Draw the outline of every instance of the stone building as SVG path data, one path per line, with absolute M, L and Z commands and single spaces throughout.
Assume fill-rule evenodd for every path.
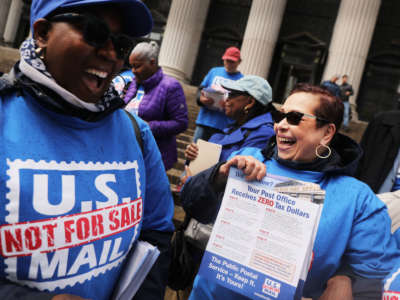
M 396 0 L 144 0 L 151 10 L 155 21 L 153 32 L 147 38 L 161 42 L 160 62 L 165 72 L 188 84 L 198 85 L 204 76 L 211 67 L 222 64 L 220 58 L 225 48 L 234 45 L 241 48 L 243 61 L 239 69 L 246 74 L 255 74 L 267 78 L 273 88 L 275 102 L 281 102 L 296 82 L 309 82 L 317 84 L 335 74 L 348 74 L 356 94 L 351 98 L 353 117 L 368 121 L 376 112 L 398 108 L 400 101 L 400 18 L 400 1 Z M 29 31 L 29 0 L 2 0 L 0 4 L 0 35 L 3 43 L 16 48 Z

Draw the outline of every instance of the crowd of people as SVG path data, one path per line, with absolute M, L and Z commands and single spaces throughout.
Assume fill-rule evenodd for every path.
M 50 299 L 54 300 L 113 299 L 122 273 L 128 268 L 127 262 L 136 252 L 139 241 L 148 242 L 161 252 L 132 299 L 163 299 L 171 270 L 171 241 L 175 228 L 173 222 L 174 204 L 166 172 L 177 162 L 176 136 L 188 128 L 188 111 L 183 88 L 177 80 L 165 74 L 158 62 L 159 46 L 156 42 L 141 42 L 134 46 L 132 38 L 147 35 L 152 29 L 152 17 L 148 8 L 139 0 L 32 0 L 30 21 L 33 34 L 20 46 L 20 59 L 11 70 L 0 78 L 0 196 L 3 200 L 0 212 L 0 299 Z M 360 144 L 338 131 L 343 127 L 348 132 L 350 116 L 349 98 L 355 93 L 345 74 L 337 86 L 338 74 L 318 85 L 298 83 L 278 110 L 273 104 L 272 90 L 267 80 L 256 75 L 244 75 L 237 69 L 243 57 L 237 47 L 228 47 L 222 56 L 223 66 L 210 69 L 198 89 L 197 102 L 200 107 L 193 139 L 184 153 L 189 162 L 199 155 L 198 138 L 220 145 L 222 150 L 217 164 L 193 176 L 187 171 L 183 180 L 180 198 L 187 216 L 205 224 L 212 224 L 218 215 L 230 167 L 239 168 L 247 181 L 261 181 L 267 173 L 319 184 L 326 194 L 314 245 L 312 262 L 300 296 L 316 299 L 380 299 L 400 292 L 400 231 L 393 226 L 400 214 L 388 213 L 387 206 L 397 207 L 400 200 L 400 111 L 380 113 L 368 126 Z M 196 272 L 195 266 L 189 299 L 248 299 Z M 194 263 L 198 266 L 204 249 L 192 250 Z M 216 104 L 209 91 L 221 93 L 222 101 Z M 121 71 L 128 60 L 130 68 Z

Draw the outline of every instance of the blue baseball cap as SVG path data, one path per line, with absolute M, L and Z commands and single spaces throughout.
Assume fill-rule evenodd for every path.
M 228 81 L 221 84 L 225 89 L 246 92 L 251 95 L 254 99 L 260 103 L 265 106 L 272 101 L 272 90 L 267 80 L 261 77 L 254 75 L 247 75 L 236 81 Z
M 40 18 L 44 18 L 59 8 L 71 8 L 85 6 L 92 6 L 104 4 L 114 4 L 121 7 L 121 11 L 123 20 L 123 32 L 132 37 L 138 37 L 146 35 L 151 31 L 153 24 L 152 16 L 148 8 L 139 0 L 32 0 L 31 8 L 30 23 L 31 28 L 33 28 L 33 23 Z

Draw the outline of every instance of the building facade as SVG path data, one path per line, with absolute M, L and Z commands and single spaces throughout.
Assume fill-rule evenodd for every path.
M 396 17 L 400 14 L 400 1 L 396 0 L 144 0 L 151 10 L 155 21 L 153 32 L 146 38 L 158 41 L 161 45 L 159 61 L 165 72 L 188 84 L 198 85 L 211 67 L 221 64 L 221 56 L 225 48 L 232 46 L 240 47 L 242 54 L 242 62 L 239 68 L 244 74 L 254 74 L 267 78 L 273 88 L 274 102 L 282 102 L 296 82 L 308 82 L 317 84 L 335 74 L 347 74 L 356 94 L 351 99 L 353 118 L 368 121 L 376 112 L 398 108 L 400 101 L 400 19 Z M 0 21 L 0 33 L 5 41 L 15 47 L 26 35 L 27 17 L 30 0 L 2 0 L 0 4 Z

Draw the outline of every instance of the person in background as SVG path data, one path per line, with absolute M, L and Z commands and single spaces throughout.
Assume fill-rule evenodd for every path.
M 137 44 L 130 54 L 129 60 L 134 76 L 135 76 L 126 93 L 124 100 L 127 105 L 125 109 L 130 112 L 139 116 L 148 123 L 155 138 L 163 159 L 165 169 L 169 170 L 177 160 L 177 154 L 176 135 L 186 130 L 188 126 L 188 113 L 185 96 L 181 85 L 177 80 L 164 74 L 158 63 L 159 47 L 155 41 L 150 42 L 144 42 Z
M 330 80 L 326 80 L 321 83 L 321 86 L 325 88 L 332 94 L 340 99 L 341 99 L 341 90 L 338 84 L 336 83 L 340 76 L 338 75 L 333 75 Z
M 341 98 L 343 102 L 344 106 L 343 127 L 344 131 L 348 131 L 349 130 L 350 110 L 350 104 L 349 99 L 354 93 L 353 89 L 351 84 L 348 83 L 348 75 L 343 75 L 342 78 L 342 82 L 340 86 L 341 92 Z
M 400 225 L 400 111 L 385 111 L 377 114 L 369 123 L 362 137 L 360 144 L 363 152 L 356 175 L 358 179 L 367 183 L 382 201 L 387 205 L 392 221 L 392 232 L 396 232 L 396 236 L 400 244 L 400 231 L 398 229 Z
M 193 140 L 195 142 L 199 139 L 207 140 L 215 133 L 220 133 L 229 125 L 234 121 L 223 113 L 223 107 L 219 110 L 212 108 L 214 100 L 205 96 L 204 92 L 200 91 L 204 88 L 213 87 L 217 87 L 227 82 L 237 80 L 243 77 L 243 74 L 237 69 L 241 61 L 240 50 L 235 47 L 228 47 L 222 57 L 224 67 L 215 67 L 210 70 L 203 80 L 199 88 L 199 90 L 197 102 L 200 107 L 200 110 L 196 120 L 196 128 L 194 133 Z
M 163 299 L 169 264 L 168 250 L 174 227 L 172 220 L 174 205 L 161 157 L 149 126 L 137 117 L 130 118 L 123 108 L 125 104 L 110 84 L 113 77 L 118 74 L 132 46 L 131 38 L 148 34 L 152 27 L 152 18 L 148 8 L 139 0 L 32 0 L 30 18 L 32 37 L 23 42 L 20 51 L 21 57 L 11 71 L 0 79 L 0 196 L 1 200 L 0 219 L 2 240 L 0 262 L 0 300 L 37 299 L 68 300 L 90 299 L 103 300 L 110 299 L 125 267 L 127 256 L 134 251 L 138 240 L 148 241 L 159 248 L 161 254 L 133 299 Z
M 228 91 L 228 95 L 225 101 L 225 115 L 236 122 L 223 130 L 223 133 L 216 133 L 207 141 L 222 145 L 222 149 L 219 161 L 224 161 L 229 157 L 231 153 L 245 147 L 251 146 L 263 149 L 266 145 L 270 137 L 274 135 L 273 124 L 270 111 L 274 110 L 272 103 L 272 90 L 268 82 L 264 79 L 258 76 L 252 75 L 247 75 L 237 81 L 223 83 L 222 87 Z M 198 146 L 194 143 L 190 143 L 185 150 L 185 157 L 189 160 L 194 160 L 198 154 Z
M 360 161 L 357 172 L 357 178 L 369 185 L 374 192 L 378 194 L 395 191 L 400 189 L 400 179 L 399 175 L 400 165 L 400 111 L 389 111 L 379 113 L 370 121 L 361 139 L 360 145 L 363 150 L 363 155 Z
M 359 145 L 348 137 L 338 133 L 343 117 L 343 105 L 341 100 L 325 89 L 307 84 L 299 84 L 291 93 L 279 110 L 271 113 L 273 119 L 276 138 L 272 138 L 265 149 L 244 148 L 234 154 L 238 154 L 226 162 L 219 164 L 188 179 L 181 192 L 181 200 L 186 211 L 200 222 L 207 223 L 213 222 L 217 216 L 230 167 L 235 166 L 242 170 L 247 180 L 261 180 L 267 171 L 272 174 L 319 184 L 326 193 L 323 209 L 313 250 L 313 260 L 303 290 L 303 297 L 330 299 L 352 299 L 352 294 L 337 288 L 339 286 L 347 287 L 350 282 L 349 278 L 383 279 L 391 270 L 393 263 L 399 259 L 400 255 L 396 242 L 390 231 L 391 222 L 384 203 L 379 200 L 367 185 L 352 177 L 361 153 Z M 229 290 L 198 274 L 189 299 L 245 299 L 244 297 Z M 335 275 L 342 263 L 350 269 L 347 275 Z M 381 293 L 381 285 L 377 291 L 371 291 Z M 380 230 L 375 230 L 378 223 Z

